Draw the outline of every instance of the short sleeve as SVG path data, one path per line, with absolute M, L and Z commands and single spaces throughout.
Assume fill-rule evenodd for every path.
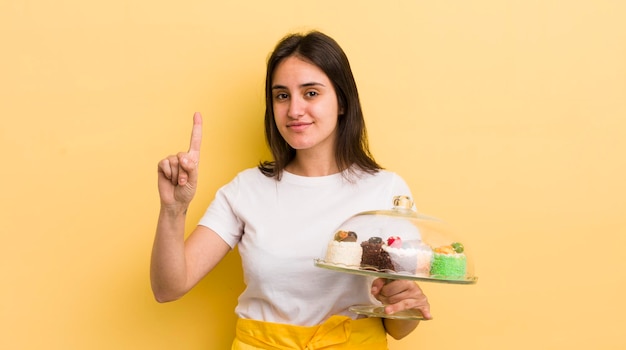
M 229 183 L 220 188 L 217 192 L 215 197 L 200 220 L 198 225 L 205 226 L 213 230 L 233 249 L 241 238 L 243 230 L 243 224 L 236 212 L 235 207 L 240 190 L 240 184 L 238 176 Z

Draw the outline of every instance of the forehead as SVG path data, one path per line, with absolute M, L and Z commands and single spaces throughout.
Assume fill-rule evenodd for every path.
M 289 56 L 280 62 L 273 73 L 273 85 L 281 85 L 288 86 L 293 84 L 298 85 L 312 83 L 321 83 L 325 85 L 330 83 L 328 76 L 319 67 L 312 63 L 296 56 Z

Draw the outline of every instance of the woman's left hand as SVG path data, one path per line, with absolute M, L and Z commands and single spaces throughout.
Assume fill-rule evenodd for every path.
M 378 278 L 373 281 L 371 291 L 373 296 L 385 305 L 385 312 L 388 314 L 410 309 L 416 309 L 421 312 L 425 319 L 431 319 L 430 306 L 426 296 L 415 282 L 407 280 L 387 280 L 382 278 Z

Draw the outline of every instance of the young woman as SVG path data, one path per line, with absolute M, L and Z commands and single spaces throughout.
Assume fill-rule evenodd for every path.
M 313 260 L 322 254 L 330 236 L 341 223 L 358 212 L 387 208 L 395 195 L 411 195 L 408 186 L 399 176 L 380 167 L 369 152 L 364 121 L 356 85 L 348 60 L 340 46 L 327 35 L 314 31 L 304 35 L 296 34 L 285 37 L 278 43 L 267 63 L 265 128 L 266 138 L 274 159 L 243 171 L 219 190 L 196 228 L 185 241 L 185 214 L 197 188 L 202 122 L 200 114 L 195 114 L 189 151 L 164 158 L 158 165 L 158 183 L 161 205 L 151 262 L 151 279 L 153 292 L 159 303 L 179 299 L 213 269 L 226 254 L 237 245 L 242 259 L 246 288 L 239 298 L 236 310 L 238 320 L 233 349 L 296 349 L 329 347 L 343 349 L 387 349 L 386 333 L 399 340 L 410 333 L 420 321 L 383 318 L 365 318 L 352 313 L 347 309 L 354 304 L 370 304 L 373 297 L 386 305 L 385 312 L 392 313 L 408 309 L 419 309 L 427 320 L 431 317 L 427 298 L 415 282 L 399 280 L 390 282 L 321 269 L 313 266 Z

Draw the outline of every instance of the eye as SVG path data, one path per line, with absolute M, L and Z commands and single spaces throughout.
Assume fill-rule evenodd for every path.
M 284 100 L 288 98 L 288 94 L 284 93 L 277 93 L 274 95 L 274 99 L 277 100 Z
M 305 94 L 305 96 L 310 98 L 313 97 L 317 96 L 320 94 L 316 91 L 307 91 Z

